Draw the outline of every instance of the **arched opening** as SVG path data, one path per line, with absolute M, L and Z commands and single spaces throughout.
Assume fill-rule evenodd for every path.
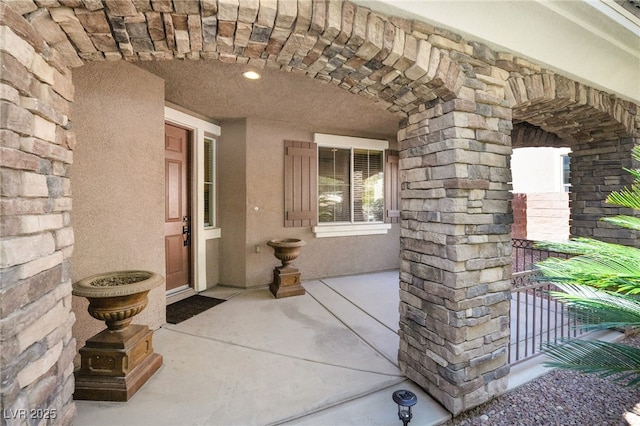
M 511 160 L 514 221 L 511 235 L 516 239 L 561 241 L 569 239 L 569 197 L 570 193 L 569 154 L 571 150 L 568 142 L 553 134 L 525 122 L 515 124 L 512 133 L 512 146 L 514 150 Z
M 103 213 L 114 206 L 103 196 L 104 203 L 79 203 L 76 210 L 77 248 L 83 247 L 85 237 L 101 228 L 107 231 L 102 239 L 92 235 L 93 258 L 80 266 L 73 267 L 78 254 L 71 261 L 71 274 L 83 275 L 82 271 L 111 264 L 118 265 L 141 259 L 153 269 L 158 268 L 160 253 L 135 250 L 144 241 L 153 247 L 160 241 L 155 234 L 151 239 L 146 231 L 157 229 L 160 222 L 155 212 L 161 211 L 158 201 L 159 180 L 154 178 L 161 160 L 148 142 L 159 135 L 162 122 L 145 107 L 152 105 L 156 109 L 166 101 L 160 96 L 162 83 L 158 80 L 144 81 L 144 77 L 125 62 L 103 65 L 91 64 L 77 69 L 73 74 L 78 78 L 74 112 L 78 142 L 91 140 L 94 156 L 83 156 L 83 148 L 77 148 L 76 171 L 90 178 L 78 184 L 77 201 L 88 195 L 99 198 L 101 193 L 110 193 L 112 197 L 126 187 L 123 194 L 128 215 L 115 212 L 121 219 L 115 223 L 99 219 L 94 213 Z M 312 3 L 315 26 L 302 15 L 289 16 L 290 10 L 278 10 L 278 16 L 285 21 L 272 21 L 262 28 L 257 23 L 254 44 L 247 43 L 245 51 L 265 67 L 280 67 L 288 62 L 293 65 L 283 67 L 284 71 L 298 71 L 324 82 L 329 82 L 370 99 L 389 111 L 405 118 L 418 110 L 425 100 L 453 99 L 464 77 L 457 64 L 451 61 L 445 51 L 409 34 L 410 24 L 406 21 L 404 30 L 364 8 L 338 2 Z M 147 49 L 152 41 L 160 45 L 169 44 L 178 60 L 184 57 L 185 17 L 178 11 L 173 14 L 145 10 L 146 23 L 139 22 L 131 10 L 118 10 L 114 2 L 107 16 L 101 8 L 94 10 L 54 8 L 31 15 L 33 25 L 44 30 L 45 35 L 72 66 L 79 65 L 79 57 L 88 62 L 105 58 L 112 60 L 120 57 L 113 49 L 116 40 L 126 60 L 151 59 Z M 239 58 L 225 47 L 230 26 L 241 28 L 243 24 L 237 14 L 226 15 L 227 9 L 218 12 L 216 43 L 221 47 L 210 59 L 233 63 Z M 334 122 L 330 125 L 315 123 L 317 130 L 369 136 L 379 134 L 369 126 L 380 126 L 383 119 L 359 129 L 351 123 L 342 127 Z M 230 122 L 230 133 L 240 140 L 252 131 L 259 134 L 278 120 L 268 122 L 245 123 Z M 291 32 L 282 27 L 290 18 L 302 25 L 287 43 L 278 44 L 278 37 Z M 46 32 L 54 22 L 69 33 L 73 44 L 66 40 L 55 42 L 55 35 Z M 374 244 L 363 244 L 360 256 L 363 261 L 381 254 Z M 257 219 L 250 218 L 245 199 L 236 203 L 246 215 L 244 227 L 230 230 L 248 234 L 246 224 Z M 163 40 L 152 38 L 158 36 L 154 26 L 162 13 L 165 32 Z M 265 147 L 256 142 L 251 153 L 246 144 L 241 150 L 245 156 L 254 155 Z M 87 40 L 101 40 L 104 44 L 98 53 L 87 46 Z M 348 258 L 328 249 L 336 264 L 348 262 Z M 303 52 L 298 60 L 284 52 L 289 48 L 297 48 Z M 289 131 L 296 135 L 310 133 L 299 124 Z M 113 34 L 103 34 L 105 19 L 114 27 Z M 345 32 L 350 17 L 357 21 L 352 33 Z M 277 35 L 261 42 L 261 31 L 273 32 Z M 198 107 L 190 108 L 187 103 L 176 102 L 181 107 L 198 113 Z M 202 10 L 201 28 L 211 24 Z M 139 37 L 145 30 L 138 24 L 143 24 L 153 40 Z M 254 212 L 262 210 L 259 200 L 253 199 Z M 100 248 L 109 248 L 109 260 L 100 254 Z M 99 121 L 100 132 L 94 132 L 90 122 Z M 264 13 L 275 18 L 276 14 L 266 4 Z M 124 76 L 122 81 L 114 81 L 111 71 Z M 79 24 L 85 27 L 86 34 L 76 33 Z M 241 240 L 239 252 L 246 251 L 246 242 Z M 363 105 L 359 110 L 358 120 L 365 117 Z M 115 167 L 105 173 L 105 162 Z M 191 37 L 189 46 L 194 47 L 197 39 Z M 341 17 L 336 30 L 334 18 Z M 395 256 L 398 250 L 387 244 Z M 207 41 L 204 27 L 203 50 Z M 81 307 L 75 309 L 81 320 Z M 128 37 L 117 30 L 129 31 Z M 259 58 L 266 51 L 267 60 Z M 92 251 L 81 249 L 85 256 Z M 145 195 L 136 198 L 136 191 Z M 133 259 L 126 253 L 136 253 Z
M 528 76 L 513 75 L 509 81 L 512 95 L 514 123 L 522 122 L 514 139 L 514 144 L 564 146 L 571 148 L 570 160 L 571 208 L 571 236 L 587 236 L 625 244 L 638 245 L 637 237 L 626 231 L 621 232 L 598 220 L 601 216 L 621 214 L 623 209 L 604 203 L 607 195 L 631 183 L 631 179 L 621 168 L 631 166 L 630 149 L 639 142 L 634 132 L 633 121 L 635 107 L 630 103 L 566 78 L 553 74 L 535 74 Z M 626 210 L 624 214 L 634 214 Z
M 512 167 L 523 167 L 531 172 L 528 176 L 514 169 L 513 229 L 513 300 L 511 312 L 512 334 L 510 345 L 510 363 L 516 363 L 539 354 L 539 343 L 566 336 L 571 327 L 564 305 L 542 295 L 553 289 L 550 285 L 533 280 L 533 263 L 548 256 L 561 256 L 535 247 L 535 241 L 545 240 L 560 241 L 573 237 L 591 237 L 612 242 L 637 245 L 637 237 L 622 233 L 599 221 L 600 217 L 619 214 L 623 209 L 605 203 L 607 195 L 631 183 L 622 168 L 631 166 L 632 130 L 629 126 L 630 105 L 581 84 L 559 76 L 542 74 L 524 77 L 512 76 L 510 84 L 515 102 L 512 141 L 513 150 L 528 149 L 522 162 L 512 161 Z
M 245 67 L 203 60 L 129 64 L 125 62 L 93 63 L 74 70 L 76 97 L 72 118 L 79 143 L 75 151 L 74 182 L 76 254 L 71 261 L 73 280 L 89 275 L 100 258 L 101 268 L 130 268 L 145 262 L 148 268 L 162 271 L 164 267 L 163 239 L 164 191 L 162 125 L 165 103 L 196 116 L 214 118 L 222 131 L 217 140 L 217 215 L 222 236 L 207 241 L 206 264 L 206 284 L 248 288 L 269 285 L 277 262 L 266 242 L 276 238 L 300 238 L 307 241 L 303 254 L 296 262 L 306 280 L 399 268 L 399 223 L 390 224 L 383 235 L 316 238 L 311 226 L 286 228 L 284 218 L 284 140 L 312 141 L 316 133 L 385 140 L 391 149 L 396 149 L 397 116 L 378 107 L 369 100 L 334 86 L 320 83 L 305 76 L 265 69 L 257 82 L 245 80 L 241 75 Z M 164 295 L 158 290 L 140 321 L 151 321 L 156 327 L 163 324 Z M 101 326 L 87 319 L 76 322 L 76 339 L 81 343 Z M 81 319 L 86 315 L 82 298 L 74 298 L 76 316 Z

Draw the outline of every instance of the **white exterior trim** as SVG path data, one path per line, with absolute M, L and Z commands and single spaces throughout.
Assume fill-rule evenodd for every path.
M 384 150 L 389 148 L 389 144 L 388 140 L 374 139 L 326 134 L 314 133 L 314 142 L 321 146 L 340 147 L 361 149 L 380 150 Z
M 204 228 L 204 218 L 202 214 L 204 203 L 204 169 L 202 165 L 204 154 L 204 141 L 205 135 L 214 139 L 214 161 L 215 157 L 215 137 L 220 136 L 221 132 L 220 126 L 202 120 L 166 106 L 165 107 L 165 121 L 188 129 L 193 132 L 191 178 L 192 184 L 192 235 L 193 243 L 192 247 L 193 267 L 193 287 L 196 292 L 203 291 L 207 289 L 206 270 L 206 241 L 212 239 L 221 237 L 221 229 L 216 227 Z M 215 212 L 214 210 L 213 222 L 216 223 Z
M 389 229 L 391 229 L 392 225 L 385 223 L 363 223 L 361 224 L 327 225 L 314 226 L 312 230 L 315 234 L 316 238 L 349 236 L 374 235 L 387 234 Z

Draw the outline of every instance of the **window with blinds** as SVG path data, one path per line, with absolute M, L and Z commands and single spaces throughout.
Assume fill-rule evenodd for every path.
M 327 147 L 318 147 L 318 218 L 320 223 L 329 223 L 344 222 L 348 223 L 377 222 L 382 222 L 384 218 L 384 193 L 383 152 L 374 150 Z
M 346 149 L 320 147 L 318 150 L 318 216 L 319 222 L 351 222 L 350 208 L 351 202 L 350 190 L 351 172 L 351 149 Z
M 383 151 L 376 151 L 360 149 L 353 149 L 353 197 L 354 201 L 353 212 L 353 222 L 379 222 L 383 221 L 384 201 Z

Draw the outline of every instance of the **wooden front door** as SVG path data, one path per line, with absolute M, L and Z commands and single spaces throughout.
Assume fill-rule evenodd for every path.
M 165 237 L 166 287 L 167 291 L 191 285 L 191 261 L 190 257 L 191 233 L 191 224 L 189 176 L 189 158 L 191 135 L 191 131 L 165 123 Z

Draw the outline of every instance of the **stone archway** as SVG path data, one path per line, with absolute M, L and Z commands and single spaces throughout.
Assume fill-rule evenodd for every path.
M 30 1 L 0 4 L 4 72 L 2 183 L 3 240 L 0 259 L 3 277 L 3 358 L 6 372 L 2 398 L 6 408 L 22 408 L 28 403 L 57 409 L 61 425 L 74 421 L 72 369 L 76 346 L 70 331 L 75 317 L 71 311 L 69 261 L 74 245 L 71 219 L 70 167 L 75 140 L 67 119 L 74 96 L 70 69 L 92 60 L 213 59 L 300 72 L 361 95 L 405 118 L 400 130 L 402 190 L 401 341 L 399 359 L 402 370 L 455 414 L 491 399 L 506 389 L 508 366 L 510 263 L 509 158 L 511 147 L 512 116 L 544 128 L 553 124 L 558 111 L 572 111 L 584 96 L 589 110 L 606 113 L 594 117 L 606 131 L 593 124 L 591 136 L 611 135 L 610 141 L 632 141 L 636 106 L 602 96 L 552 74 L 532 75 L 537 66 L 465 40 L 457 34 L 419 22 L 387 17 L 363 7 L 336 1 L 238 3 L 232 0 L 138 2 L 129 0 L 69 1 L 71 7 L 41 7 Z M 558 134 L 593 144 L 568 124 Z M 528 76 L 508 81 L 510 69 L 529 69 Z M 550 100 L 548 104 L 533 102 L 539 97 Z M 574 97 L 565 104 L 565 91 Z
M 571 142 L 589 142 L 597 140 L 609 140 L 630 137 L 634 134 L 636 112 L 637 107 L 633 104 L 559 75 L 538 73 L 525 76 L 512 74 L 509 79 L 510 92 L 508 98 L 512 102 L 514 121 L 524 121 L 541 128 Z
M 543 144 L 550 146 L 568 146 L 572 148 L 571 159 L 571 235 L 597 238 L 606 241 L 638 246 L 638 236 L 628 230 L 622 231 L 598 220 L 606 215 L 635 214 L 631 211 L 608 205 L 604 201 L 608 194 L 632 183 L 632 178 L 621 168 L 632 167 L 630 153 L 633 147 L 640 143 L 635 125 L 637 106 L 580 83 L 558 75 L 540 73 L 524 76 L 513 73 L 509 79 L 510 99 L 514 104 L 513 115 L 516 128 L 514 143 Z
M 434 45 L 416 33 L 411 21 L 390 18 L 374 13 L 370 9 L 345 2 L 280 2 L 266 3 L 250 2 L 239 4 L 233 1 L 181 2 L 172 6 L 171 2 L 135 3 L 125 2 L 94 3 L 89 7 L 52 7 L 30 11 L 29 19 L 49 45 L 60 51 L 65 63 L 72 67 L 81 66 L 84 61 L 115 60 L 217 59 L 227 63 L 245 63 L 257 68 L 276 67 L 288 71 L 297 70 L 323 82 L 331 81 L 345 89 L 372 99 L 382 107 L 405 116 L 424 102 L 438 97 L 452 99 L 464 80 L 464 74 L 458 65 L 450 59 L 444 45 Z

